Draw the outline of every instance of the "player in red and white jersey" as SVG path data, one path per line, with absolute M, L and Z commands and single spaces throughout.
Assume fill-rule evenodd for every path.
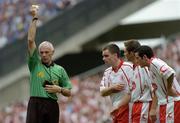
M 101 81 L 100 87 L 100 91 L 102 96 L 110 96 L 110 98 L 112 102 L 112 108 L 113 106 L 111 113 L 113 119 L 113 123 L 128 123 L 129 121 L 129 117 L 128 119 L 129 113 L 129 108 L 128 104 L 130 100 L 130 91 L 129 89 L 130 75 L 132 75 L 132 65 L 128 63 L 126 63 L 122 60 L 120 58 L 120 50 L 118 46 L 114 44 L 109 44 L 103 49 L 102 54 L 104 62 L 108 65 L 110 65 L 110 67 L 109 68 L 105 70 L 103 77 Z
M 161 59 L 157 58 L 155 58 L 152 49 L 148 46 L 140 46 L 142 47 L 138 48 L 136 55 L 136 58 L 141 67 L 143 67 L 148 66 L 151 76 L 153 88 L 154 88 L 154 91 L 157 97 L 158 103 L 160 108 L 159 111 L 160 122 L 163 123 L 179 123 L 178 116 L 180 116 L 180 86 L 176 79 L 175 75 L 175 71 L 163 61 Z M 158 106 L 152 105 L 152 109 L 151 107 L 152 112 L 151 116 L 155 116 L 155 111 L 157 107 Z M 154 103 L 157 100 L 153 100 Z
M 147 68 L 141 68 L 137 63 L 135 57 L 135 50 L 142 45 L 137 41 L 138 40 L 132 39 L 124 42 L 125 49 L 124 50 L 124 55 L 126 56 L 127 60 L 133 63 L 133 76 L 131 79 L 130 86 L 131 84 L 131 100 L 129 104 L 130 108 L 130 122 L 135 123 L 150 123 L 149 112 L 151 104 L 152 98 L 152 94 L 151 92 L 152 88 L 151 83 L 150 76 L 149 72 Z

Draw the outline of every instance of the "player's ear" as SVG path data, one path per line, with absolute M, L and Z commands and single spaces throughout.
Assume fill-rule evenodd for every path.
M 116 57 L 119 55 L 116 53 L 112 54 Z
M 143 59 L 148 60 L 148 58 L 145 54 L 143 57 Z
M 54 54 L 54 50 L 51 51 L 52 55 Z

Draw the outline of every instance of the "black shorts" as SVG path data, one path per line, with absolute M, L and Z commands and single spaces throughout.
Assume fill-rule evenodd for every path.
M 27 115 L 26 122 L 27 123 L 58 123 L 59 121 L 59 107 L 57 101 L 52 99 L 47 98 L 35 97 L 30 97 L 30 99 L 28 103 Z

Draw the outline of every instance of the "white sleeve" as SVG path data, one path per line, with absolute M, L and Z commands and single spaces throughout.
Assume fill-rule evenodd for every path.
M 102 79 L 100 83 L 100 91 L 101 91 L 108 86 L 108 78 L 107 74 L 108 76 L 107 72 L 104 72 Z
M 166 64 L 165 64 L 161 66 L 159 70 L 161 75 L 163 75 L 166 79 L 169 78 L 173 73 L 175 76 L 175 71 L 169 66 Z
M 157 68 L 158 73 L 161 75 L 165 78 L 166 78 L 166 79 L 170 77 L 170 75 L 175 74 L 175 71 L 165 62 L 159 59 L 156 59 L 153 63 Z

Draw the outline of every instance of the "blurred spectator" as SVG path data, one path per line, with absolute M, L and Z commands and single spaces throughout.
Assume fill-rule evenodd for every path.
M 33 0 L 0 0 L 0 28 L 0 48 L 4 47 L 5 45 L 14 41 L 17 39 L 21 39 L 22 38 L 26 35 L 28 28 L 29 20 L 31 20 L 28 15 L 29 9 L 32 4 L 38 4 L 40 7 L 40 14 L 38 14 L 42 16 L 39 17 L 41 22 L 39 23 L 39 27 L 40 26 L 46 22 L 51 19 L 55 16 L 60 12 L 61 12 L 66 8 L 70 6 L 74 5 L 80 0 L 36 0 L 36 2 Z
M 7 43 L 7 39 L 6 36 L 3 35 L 1 31 L 0 33 L 0 48 L 4 47 Z
M 176 72 L 177 79 L 180 83 L 180 39 L 179 35 L 176 37 L 174 37 L 176 38 L 169 41 L 166 42 L 168 43 L 159 46 L 154 49 L 155 54 L 160 58 L 168 63 Z
M 3 111 L 0 112 L 0 123 L 25 123 L 26 116 L 27 102 L 23 103 L 16 103 L 7 107 L 5 107 Z

